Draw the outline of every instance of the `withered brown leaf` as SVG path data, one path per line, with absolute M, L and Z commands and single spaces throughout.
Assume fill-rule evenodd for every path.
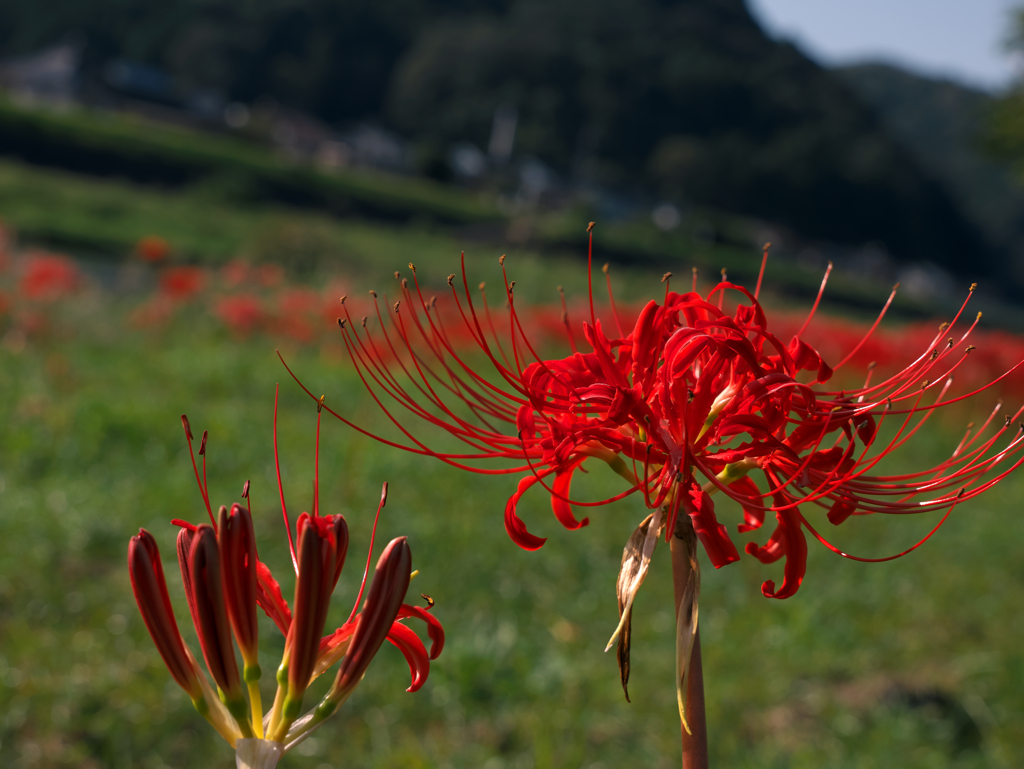
M 628 683 L 630 668 L 630 646 L 632 607 L 634 599 L 647 574 L 652 554 L 664 527 L 664 515 L 661 509 L 647 516 L 632 534 L 624 547 L 621 565 L 616 587 L 618 608 L 620 620 L 606 647 L 606 652 L 618 638 L 617 657 L 623 689 L 627 700 L 629 702 Z

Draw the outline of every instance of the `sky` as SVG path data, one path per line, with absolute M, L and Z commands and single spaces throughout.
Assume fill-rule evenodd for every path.
M 922 74 L 948 78 L 991 91 L 1006 87 L 1022 70 L 1020 58 L 1009 54 L 1004 47 L 1014 7 L 1024 6 L 1024 0 L 746 0 L 754 16 L 772 37 L 791 40 L 806 54 L 825 66 L 872 61 L 885 61 Z

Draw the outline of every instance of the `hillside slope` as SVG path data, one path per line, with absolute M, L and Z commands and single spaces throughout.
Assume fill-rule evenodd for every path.
M 443 153 L 452 142 L 469 140 L 485 147 L 496 107 L 511 106 L 519 112 L 515 155 L 540 157 L 575 185 L 602 185 L 649 200 L 661 197 L 763 218 L 792 227 L 805 238 L 856 244 L 881 241 L 896 259 L 934 261 L 954 271 L 980 275 L 996 271 L 995 253 L 975 225 L 963 217 L 945 189 L 930 177 L 840 79 L 817 66 L 789 44 L 768 39 L 740 0 L 423 0 L 307 0 L 156 5 L 138 0 L 45 0 L 39 4 L 5 4 L 0 10 L 0 53 L 23 52 L 73 33 L 87 41 L 86 70 L 100 74 L 104 57 L 123 56 L 163 68 L 181 82 L 218 88 L 232 98 L 249 100 L 263 94 L 336 123 L 374 118 L 401 129 L 421 147 Z
M 922 77 L 885 64 L 864 64 L 836 70 L 836 74 L 849 84 L 876 112 L 889 132 L 903 144 L 929 173 L 939 180 L 961 212 L 981 229 L 990 247 L 1005 257 L 1003 264 L 1009 266 L 1017 283 L 1024 281 L 1024 188 L 1014 175 L 1009 164 L 993 158 L 982 147 L 988 125 L 996 100 L 988 94 L 947 80 Z

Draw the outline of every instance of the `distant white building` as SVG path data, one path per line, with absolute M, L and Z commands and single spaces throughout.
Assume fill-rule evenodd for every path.
M 79 68 L 82 50 L 81 46 L 71 43 L 61 43 L 32 54 L 0 61 L 0 87 L 20 99 L 61 104 L 67 104 L 73 101 L 77 94 L 79 82 Z

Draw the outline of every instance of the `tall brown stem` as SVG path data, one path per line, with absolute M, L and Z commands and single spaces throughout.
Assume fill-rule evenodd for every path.
M 708 769 L 707 737 L 700 637 L 698 628 L 691 655 L 686 696 L 686 717 L 691 731 L 689 735 L 681 724 L 682 744 L 682 769 Z M 680 612 L 680 606 L 690 573 L 690 564 L 689 549 L 686 541 L 674 534 L 670 539 L 671 556 L 676 613 Z M 681 515 L 680 520 L 688 517 Z M 689 524 L 688 518 L 683 525 Z

